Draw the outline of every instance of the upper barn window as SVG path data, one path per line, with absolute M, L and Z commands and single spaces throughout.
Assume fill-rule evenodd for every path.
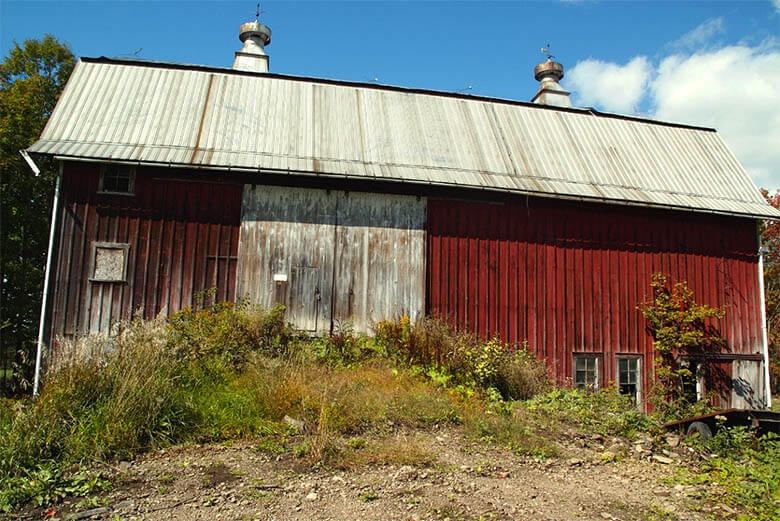
M 130 195 L 134 194 L 135 174 L 135 167 L 131 165 L 115 164 L 106 164 L 101 167 L 100 185 L 99 192 L 104 193 Z

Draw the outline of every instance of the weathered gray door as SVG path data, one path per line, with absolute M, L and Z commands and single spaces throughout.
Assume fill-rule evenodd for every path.
M 236 283 L 238 297 L 248 297 L 251 302 L 269 308 L 277 302 L 288 307 L 287 319 L 300 329 L 317 333 L 330 332 L 331 317 L 332 283 L 335 223 L 335 201 L 325 190 L 310 190 L 293 188 L 245 185 L 243 194 L 242 217 L 239 239 L 238 264 Z
M 424 314 L 425 270 L 425 199 L 409 196 L 248 185 L 244 188 L 237 282 L 237 294 L 267 308 L 277 302 L 287 305 L 287 317 L 297 328 L 322 334 L 349 322 L 357 332 L 370 332 L 374 323 L 380 320 L 392 320 L 407 314 L 413 321 Z
M 318 307 L 321 301 L 319 284 L 320 280 L 320 268 L 296 266 L 291 269 L 291 279 L 289 295 L 287 299 L 288 309 L 288 320 L 297 325 L 300 329 L 311 332 L 317 332 Z
M 425 271 L 425 222 L 426 200 L 415 197 L 368 193 L 342 192 L 339 196 L 337 207 L 336 252 L 336 283 L 334 289 L 333 317 L 338 322 L 349 322 L 358 331 L 369 332 L 375 323 L 382 320 L 395 320 L 406 314 L 414 321 L 424 314 Z
M 754 360 L 734 360 L 732 367 L 732 389 L 731 402 L 730 406 L 734 408 L 763 408 L 766 402 L 765 398 L 764 373 L 762 369 L 762 362 Z

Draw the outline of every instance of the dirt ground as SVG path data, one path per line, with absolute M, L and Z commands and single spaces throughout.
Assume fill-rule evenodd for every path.
M 657 458 L 626 441 L 574 434 L 563 444 L 564 456 L 546 461 L 517 456 L 508 451 L 464 438 L 458 429 L 448 428 L 426 433 L 396 433 L 402 444 L 412 438 L 435 456 L 435 463 L 422 468 L 402 465 L 365 466 L 354 471 L 311 469 L 290 453 L 275 455 L 261 450 L 253 443 L 183 446 L 148 454 L 132 462 L 123 462 L 103 470 L 118 484 L 90 507 L 73 500 L 55 507 L 53 511 L 39 510 L 22 514 L 19 519 L 47 519 L 168 520 L 409 520 L 661 520 L 729 519 L 734 514 L 725 506 L 696 511 L 700 491 L 690 486 L 666 484 L 664 479 L 676 473 L 675 454 Z M 625 456 L 612 457 L 614 448 L 623 449 Z

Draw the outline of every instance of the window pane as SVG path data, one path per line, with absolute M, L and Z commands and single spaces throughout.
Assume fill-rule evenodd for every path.
M 637 358 L 620 358 L 617 360 L 618 364 L 618 384 L 620 393 L 636 397 L 638 392 L 639 372 L 640 360 Z
M 101 189 L 105 192 L 128 193 L 133 193 L 133 188 L 134 170 L 132 166 L 122 165 L 105 165 L 103 172 Z
M 576 357 L 574 361 L 575 370 L 574 373 L 574 383 L 575 387 L 581 387 L 598 388 L 597 359 L 594 357 Z

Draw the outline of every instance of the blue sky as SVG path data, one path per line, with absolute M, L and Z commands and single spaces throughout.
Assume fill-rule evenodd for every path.
M 357 81 L 363 81 L 447 91 L 462 91 L 489 96 L 529 101 L 538 87 L 532 76 L 533 66 L 544 59 L 539 48 L 551 42 L 553 55 L 567 68 L 563 85 L 573 92 L 574 105 L 716 127 L 759 186 L 780 190 L 780 0 L 742 1 L 554 1 L 536 2 L 294 1 L 268 0 L 262 3 L 261 20 L 274 31 L 269 48 L 271 72 Z M 14 42 L 50 33 L 69 43 L 77 56 L 119 56 L 228 67 L 240 45 L 237 26 L 254 18 L 255 1 L 27 1 L 0 0 L 0 47 L 4 56 Z

